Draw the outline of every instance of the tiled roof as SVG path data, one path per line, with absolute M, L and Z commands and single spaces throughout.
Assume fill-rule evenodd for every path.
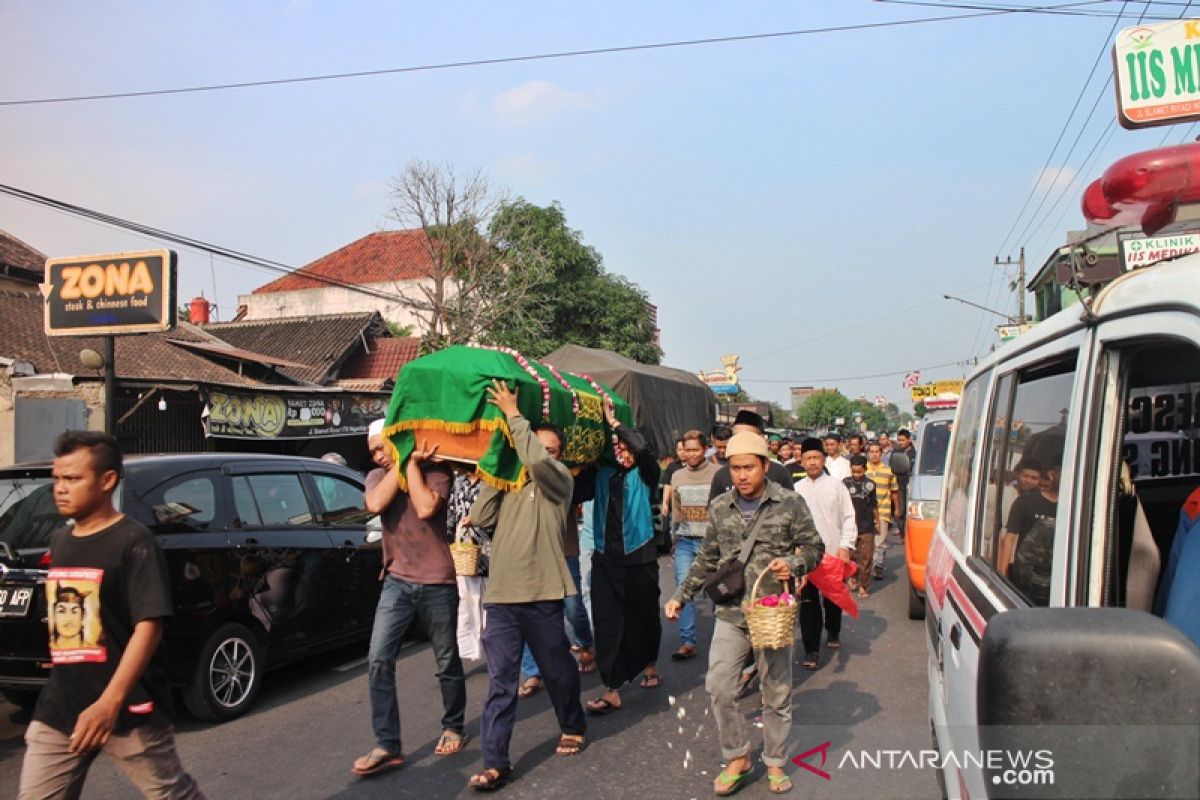
M 202 330 L 236 347 L 306 366 L 302 367 L 279 367 L 279 372 L 293 379 L 323 385 L 339 377 L 339 367 L 362 346 L 363 337 L 371 337 L 384 330 L 382 319 L 376 312 L 354 313 L 218 323 L 201 326 Z
M 32 363 L 38 373 L 60 372 L 81 375 L 91 372 L 80 364 L 78 353 L 85 348 L 103 352 L 102 337 L 48 337 L 44 334 L 43 301 L 39 294 L 0 290 L 0 356 Z M 171 343 L 167 339 L 202 340 L 203 335 L 182 323 L 176 330 L 164 333 L 115 337 L 115 356 L 116 374 L 119 379 L 162 380 L 187 380 L 230 385 L 260 385 L 260 382 Z
M 415 337 L 405 338 L 380 338 L 369 342 L 370 353 L 361 350 L 349 359 L 339 373 L 339 380 L 369 379 L 382 380 L 395 380 L 402 366 L 418 357 L 420 339 Z
M 0 230 L 0 264 L 23 272 L 32 273 L 22 276 L 40 280 L 45 273 L 45 267 L 46 255 L 7 232 Z
M 427 277 L 432 269 L 432 260 L 429 250 L 429 239 L 423 229 L 373 232 L 289 274 L 253 290 L 254 293 L 261 293 L 325 288 L 331 285 L 328 281 L 344 284 L 363 285 Z M 313 279 L 314 275 L 329 279 L 325 281 Z

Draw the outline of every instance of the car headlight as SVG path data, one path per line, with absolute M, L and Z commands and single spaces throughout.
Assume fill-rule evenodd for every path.
M 910 519 L 923 520 L 934 520 L 938 519 L 940 511 L 940 501 L 910 501 L 908 504 L 908 516 Z

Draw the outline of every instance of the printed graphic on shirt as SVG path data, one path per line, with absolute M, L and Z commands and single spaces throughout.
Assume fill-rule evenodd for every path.
M 92 568 L 52 568 L 48 574 L 46 584 L 48 620 L 52 663 L 56 665 L 89 662 L 106 662 L 107 656 L 101 620 L 100 590 L 104 570 Z

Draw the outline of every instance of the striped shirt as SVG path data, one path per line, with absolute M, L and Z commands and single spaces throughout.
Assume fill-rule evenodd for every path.
M 877 466 L 869 461 L 866 467 L 866 476 L 875 483 L 879 510 L 881 519 L 885 526 L 892 521 L 892 493 L 898 490 L 896 478 L 890 468 L 881 462 Z

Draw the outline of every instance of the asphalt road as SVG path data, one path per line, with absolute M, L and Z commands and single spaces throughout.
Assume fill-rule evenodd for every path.
M 479 716 L 488 683 L 483 662 L 468 662 L 468 733 L 475 738 L 461 755 L 443 758 L 432 753 L 439 730 L 440 706 L 432 655 L 425 643 L 405 648 L 397 669 L 407 764 L 401 769 L 362 780 L 349 774 L 351 762 L 372 747 L 366 691 L 365 646 L 344 649 L 267 676 L 257 706 L 244 718 L 222 725 L 201 724 L 183 715 L 178 723 L 178 741 L 184 762 L 210 798 L 366 798 L 475 796 L 465 782 L 480 767 Z M 792 747 L 795 756 L 827 743 L 824 777 L 796 765 L 788 767 L 796 786 L 790 796 L 809 798 L 937 798 L 935 775 L 907 764 L 891 769 L 864 767 L 861 751 L 918 750 L 929 747 L 924 623 L 907 620 L 902 548 L 893 545 L 887 553 L 887 577 L 861 606 L 859 619 L 845 618 L 840 651 L 823 650 L 821 669 L 810 673 L 795 666 Z M 500 794 L 505 797 L 690 798 L 708 796 L 722 761 L 703 684 L 711 615 L 706 609 L 700 614 L 701 654 L 680 664 L 666 657 L 678 646 L 674 623 L 665 622 L 662 650 L 663 685 L 657 690 L 625 689 L 623 710 L 591 721 L 589 748 L 580 756 L 565 759 L 554 755 L 557 732 L 550 704 L 544 693 L 522 702 L 511 750 L 517 779 Z M 16 709 L 0 701 L 0 797 L 14 797 L 23 750 L 24 720 Z M 90 798 L 130 797 L 136 794 L 112 762 L 102 757 L 93 767 L 83 796 Z M 765 772 L 760 763 L 740 796 L 766 796 Z M 673 566 L 667 558 L 660 560 L 664 601 L 673 587 Z M 584 675 L 584 698 L 599 695 L 598 676 Z M 758 693 L 741 701 L 748 718 L 757 718 Z M 821 751 L 816 751 L 805 762 L 821 769 Z

